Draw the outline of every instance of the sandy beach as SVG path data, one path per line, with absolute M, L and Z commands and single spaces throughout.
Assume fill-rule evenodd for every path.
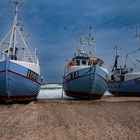
M 12 104 L 6 104 L 8 105 L 2 104 L 0 106 L 0 140 L 45 140 L 140 140 L 140 97 L 109 97 L 107 96 L 95 101 L 91 100 L 90 101 L 84 100 L 40 100 L 26 104 L 20 104 L 16 103 Z

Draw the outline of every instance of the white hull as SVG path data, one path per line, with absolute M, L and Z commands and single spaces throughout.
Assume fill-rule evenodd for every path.
M 24 66 L 22 61 L 20 66 L 19 61 L 16 61 L 19 63 L 15 63 L 17 62 L 12 60 L 6 59 L 8 60 L 2 61 L 0 63 L 0 98 L 3 99 L 35 99 L 37 96 L 39 92 L 41 83 L 40 76 L 40 70 L 38 65 L 32 63 L 26 62 L 23 63 L 27 63 L 26 64 L 26 66 Z
M 37 96 L 39 92 L 41 84 L 40 71 L 39 63 L 36 50 L 31 52 L 28 47 L 29 42 L 26 36 L 26 38 L 24 37 L 25 33 L 23 29 L 23 24 L 21 24 L 21 19 L 19 22 L 18 17 L 18 11 L 22 4 L 23 3 L 19 0 L 11 0 L 13 1 L 9 1 L 15 5 L 15 10 L 14 12 L 15 14 L 12 27 L 5 36 L 0 43 L 0 98 L 3 99 L 27 99 L 31 98 L 35 99 Z
M 64 79 L 63 87 L 65 92 L 67 96 L 76 97 L 74 98 L 98 99 L 102 97 L 107 89 L 107 87 L 108 75 L 107 70 L 95 65 L 95 66 L 90 67 L 88 66 L 82 66 L 76 67 L 74 66 L 68 69 L 68 72 L 65 74 Z

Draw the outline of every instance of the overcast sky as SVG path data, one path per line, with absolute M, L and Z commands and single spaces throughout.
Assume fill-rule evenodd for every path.
M 57 82 L 61 82 L 65 64 L 65 60 L 71 59 L 76 51 L 75 40 L 82 36 L 86 35 L 90 26 L 92 26 L 94 30 L 93 34 L 95 39 L 96 49 L 98 57 L 102 58 L 105 62 L 109 70 L 109 72 L 114 61 L 114 51 L 113 49 L 116 45 L 122 48 L 122 55 L 127 53 L 130 51 L 138 48 L 138 43 L 135 37 L 135 28 L 136 26 L 140 27 L 140 0 L 59 0 L 23 0 L 23 4 L 21 8 L 20 13 L 22 20 L 26 30 L 30 35 L 30 40 L 33 48 L 38 48 L 41 70 L 42 74 L 44 78 L 48 83 Z M 0 39 L 2 39 L 6 33 L 10 28 L 12 24 L 13 16 L 13 6 L 7 2 L 9 0 L 0 0 Z

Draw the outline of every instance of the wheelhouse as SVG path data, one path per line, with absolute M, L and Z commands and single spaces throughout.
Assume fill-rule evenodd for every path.
M 82 57 L 78 56 L 74 58 L 73 59 L 74 65 L 77 66 L 88 66 L 89 64 L 89 59 L 90 61 L 89 57 Z
M 118 68 L 112 72 L 111 77 L 111 81 L 116 81 L 114 82 L 118 81 L 116 82 L 124 81 L 125 74 L 126 74 L 130 73 L 128 74 L 133 73 L 133 68 L 129 68 L 125 67 L 126 68 Z
M 78 57 L 73 58 L 73 61 L 72 59 L 74 66 L 90 66 L 98 64 L 96 65 L 101 66 L 104 64 L 103 60 L 100 59 L 95 57 L 82 57 L 76 56 Z

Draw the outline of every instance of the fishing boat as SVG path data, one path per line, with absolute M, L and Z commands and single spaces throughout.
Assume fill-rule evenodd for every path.
M 63 79 L 63 88 L 65 92 L 66 95 L 72 97 L 76 98 L 91 99 L 100 99 L 104 94 L 107 89 L 108 74 L 107 70 L 104 66 L 104 61 L 101 59 L 96 57 L 94 39 L 91 32 L 91 26 L 87 37 L 84 39 L 80 39 L 80 43 L 81 49 L 77 49 L 77 53 L 75 55 L 72 60 L 68 61 L 67 65 L 66 65 L 64 74 Z M 87 53 L 87 49 L 84 47 L 88 48 L 88 52 Z
M 126 58 L 124 66 L 120 64 L 119 63 L 120 55 L 118 53 L 119 48 L 117 46 L 115 47 L 116 53 L 115 58 L 115 62 L 111 72 L 111 75 L 108 84 L 108 90 L 112 95 L 117 96 L 140 96 L 140 70 L 135 69 L 132 67 L 128 67 L 127 62 L 128 59 L 130 55 L 135 53 L 139 51 L 140 51 L 140 48 L 128 53 L 126 56 Z M 132 63 L 132 60 L 131 61 Z
M 5 100 L 15 100 L 19 99 L 24 100 L 24 99 L 31 100 L 35 100 L 38 95 L 40 89 L 41 83 L 40 72 L 40 68 L 37 54 L 36 49 L 34 51 L 30 51 L 28 45 L 29 43 L 24 39 L 27 37 L 24 33 L 23 24 L 21 24 L 21 20 L 18 19 L 19 8 L 21 7 L 22 1 L 20 0 L 13 0 L 11 1 L 15 6 L 15 14 L 12 28 L 11 28 L 7 34 L 0 43 L 0 99 Z

